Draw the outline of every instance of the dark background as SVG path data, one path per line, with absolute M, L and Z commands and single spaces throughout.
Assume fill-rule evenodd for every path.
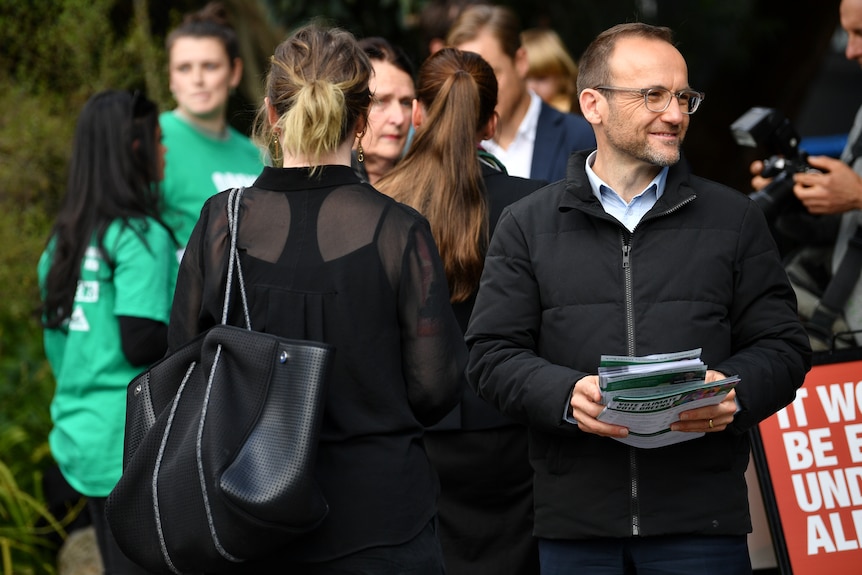
M 39 301 L 35 269 L 65 186 L 65 175 L 76 117 L 86 100 L 98 90 L 141 88 L 165 110 L 174 107 L 168 88 L 164 38 L 186 12 L 203 7 L 205 0 L 0 0 L 0 319 L 0 476 L 17 478 L 17 485 L 0 482 L 0 516 L 9 500 L 19 503 L 21 512 L 12 515 L 11 548 L 13 572 L 23 575 L 42 573 L 54 550 L 31 529 L 39 514 L 42 472 L 52 465 L 46 438 L 51 423 L 46 409 L 53 391 L 53 379 L 45 359 L 37 310 Z M 862 69 L 844 59 L 841 36 L 837 34 L 839 0 L 798 3 L 777 0 L 508 0 L 526 27 L 549 26 L 559 33 L 576 59 L 597 33 L 620 22 L 641 21 L 673 27 L 681 51 L 688 61 L 691 86 L 707 93 L 705 104 L 692 119 L 684 153 L 697 173 L 748 192 L 750 161 L 767 156 L 767 151 L 739 147 L 728 126 L 754 105 L 779 109 L 790 119 L 803 139 L 803 147 L 823 143 L 815 138 L 846 134 L 862 98 Z M 224 0 L 240 38 L 246 74 L 230 108 L 230 122 L 245 132 L 262 97 L 262 86 L 269 55 L 290 30 L 314 17 L 324 17 L 360 36 L 382 35 L 405 48 L 418 65 L 426 53 L 425 42 L 417 24 L 422 10 L 433 0 Z
M 686 155 L 697 173 L 748 192 L 748 164 L 754 159 L 768 155 L 769 150 L 754 150 L 738 147 L 729 130 L 730 124 L 752 106 L 776 107 L 786 115 L 803 138 L 846 134 L 862 98 L 862 69 L 844 59 L 838 16 L 839 0 L 826 0 L 798 5 L 781 0 L 602 0 L 515 0 L 499 3 L 512 7 L 520 16 L 523 27 L 547 26 L 557 30 L 576 59 L 597 33 L 619 22 L 639 20 L 671 27 L 689 66 L 690 84 L 708 94 L 705 103 L 693 120 L 685 147 Z M 312 17 L 323 16 L 361 36 L 382 35 L 403 46 L 418 65 L 428 52 L 418 25 L 420 13 L 429 1 L 405 0 L 343 0 L 339 1 L 235 0 L 227 3 L 241 18 L 251 4 L 262 5 L 267 18 L 283 34 Z M 149 3 L 155 29 L 170 23 L 157 15 L 171 13 L 158 4 L 170 5 L 175 11 L 182 3 L 190 7 L 202 5 L 198 2 Z M 262 61 L 268 53 L 261 45 L 258 56 L 246 59 Z M 807 140 L 819 154 L 823 142 Z M 835 140 L 828 140 L 826 151 L 834 152 Z M 267 35 L 253 33 L 259 39 Z

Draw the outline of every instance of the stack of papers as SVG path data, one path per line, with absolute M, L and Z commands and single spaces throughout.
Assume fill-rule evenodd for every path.
M 627 356 L 602 356 L 598 373 L 604 409 L 598 417 L 599 421 L 627 427 L 630 433 L 626 438 L 614 438 L 633 447 L 652 448 L 664 446 L 701 437 L 704 433 L 671 431 L 670 425 L 679 420 L 680 412 L 720 403 L 739 381 L 739 376 L 732 376 L 719 381 L 705 382 L 707 367 L 700 359 L 701 348 L 682 352 L 635 357 Z

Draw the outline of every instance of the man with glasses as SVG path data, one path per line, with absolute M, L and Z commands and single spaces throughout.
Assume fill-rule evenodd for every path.
M 593 575 L 632 573 L 729 575 L 752 573 L 745 536 L 751 529 L 744 473 L 749 461 L 748 429 L 792 401 L 810 366 L 809 341 L 796 315 L 796 302 L 762 212 L 743 194 L 690 173 L 680 151 L 691 118 L 705 98 L 689 86 L 686 61 L 673 44 L 670 29 L 634 23 L 616 26 L 600 34 L 582 55 L 578 84 L 581 109 L 595 131 L 598 149 L 572 155 L 565 179 L 540 190 L 503 212 L 492 239 L 467 337 L 470 354 L 467 376 L 480 395 L 506 414 L 529 425 L 531 462 L 534 470 L 535 527 L 543 575 L 586 573 Z M 640 448 L 623 443 L 630 430 L 597 420 L 603 408 L 597 374 L 601 355 L 640 356 L 700 349 L 709 382 L 737 374 L 742 380 L 720 403 L 683 412 L 671 429 L 690 434 L 690 439 L 662 447 Z

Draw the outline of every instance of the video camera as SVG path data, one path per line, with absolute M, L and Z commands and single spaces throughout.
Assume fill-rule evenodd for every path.
M 762 189 L 750 195 L 751 199 L 761 208 L 768 219 L 772 220 L 794 202 L 801 206 L 792 191 L 794 186 L 793 173 L 816 171 L 807 163 L 807 153 L 799 148 L 799 137 L 788 119 L 777 108 L 753 107 L 735 121 L 729 126 L 738 145 L 755 148 L 762 145 L 773 155 L 765 161 L 761 176 L 773 179 L 769 184 Z

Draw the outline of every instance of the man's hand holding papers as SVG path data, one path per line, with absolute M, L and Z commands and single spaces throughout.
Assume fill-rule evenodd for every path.
M 709 370 L 700 359 L 700 348 L 684 352 L 637 357 L 621 356 L 602 356 L 598 376 L 588 376 L 577 383 L 571 399 L 572 413 L 582 430 L 612 437 L 626 444 L 644 448 L 660 447 L 700 437 L 707 431 L 721 431 L 727 424 L 726 411 L 732 416 L 735 393 L 733 389 L 740 379 L 736 376 L 726 377 L 718 372 Z M 729 402 L 726 410 L 722 401 Z

